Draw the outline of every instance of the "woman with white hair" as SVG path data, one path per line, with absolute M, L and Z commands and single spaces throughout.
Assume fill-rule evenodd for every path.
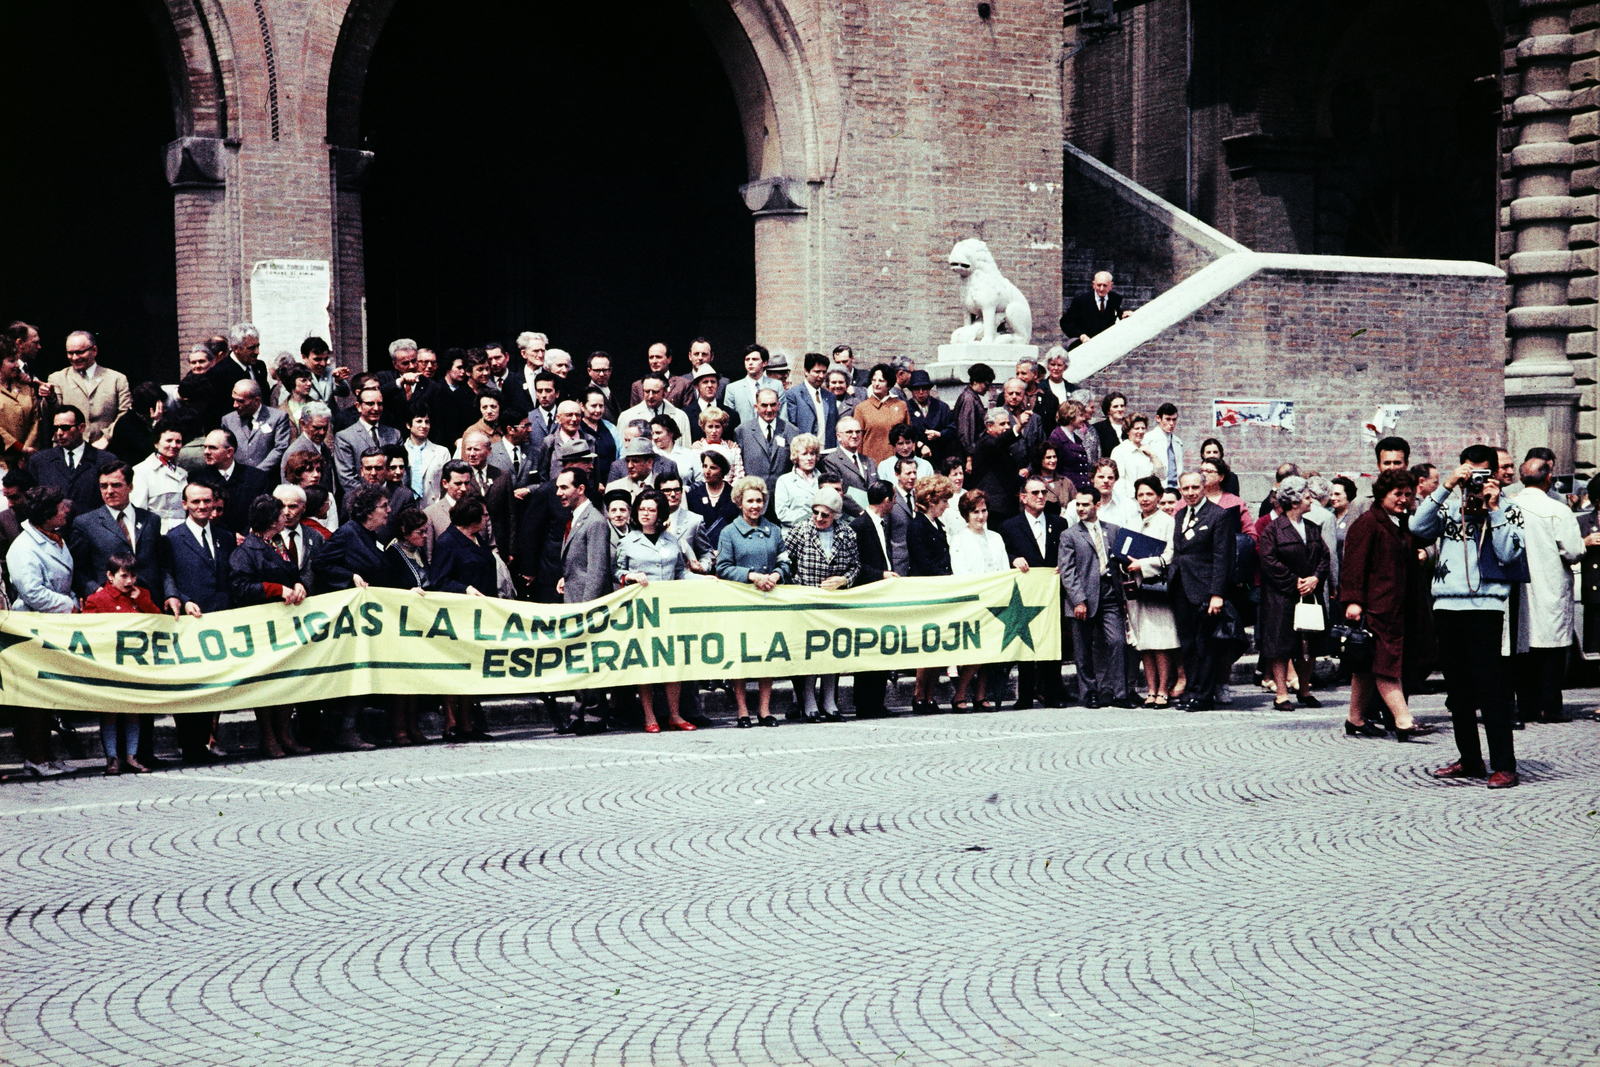
M 840 520 L 844 506 L 843 497 L 835 488 L 827 487 L 815 493 L 811 501 L 810 520 L 788 528 L 784 535 L 784 544 L 791 564 L 794 584 L 834 591 L 848 587 L 859 574 L 859 551 L 854 529 Z M 805 721 L 843 721 L 835 699 L 838 673 L 797 677 L 795 683 L 800 714 Z M 820 710 L 816 689 L 820 682 Z
M 1298 701 L 1301 706 L 1320 707 L 1320 702 L 1309 693 L 1312 675 L 1308 643 L 1320 640 L 1320 632 L 1300 632 L 1295 629 L 1296 606 L 1303 603 L 1315 606 L 1325 631 L 1327 590 L 1331 572 L 1329 555 L 1320 528 L 1304 516 L 1314 502 L 1304 478 L 1295 475 L 1282 479 L 1275 492 L 1281 512 L 1259 535 L 1261 598 L 1256 637 L 1264 668 L 1269 666 L 1276 689 L 1275 710 L 1291 710 L 1287 683 L 1289 663 L 1293 660 L 1299 683 Z

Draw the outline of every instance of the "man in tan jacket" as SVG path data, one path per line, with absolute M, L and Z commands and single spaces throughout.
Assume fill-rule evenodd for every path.
M 76 408 L 85 415 L 84 439 L 96 447 L 104 447 L 117 420 L 133 406 L 128 378 L 121 373 L 98 365 L 95 338 L 87 331 L 74 331 L 66 339 L 66 354 L 71 367 L 50 374 L 46 388 L 40 390 L 42 398 L 48 397 L 47 404 L 52 410 L 69 406 Z

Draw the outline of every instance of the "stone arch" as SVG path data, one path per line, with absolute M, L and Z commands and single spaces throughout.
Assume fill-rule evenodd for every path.
M 180 137 L 229 138 L 230 119 L 237 114 L 237 92 L 232 45 L 226 17 L 216 0 L 144 0 L 144 7 L 156 31 L 171 86 L 175 125 Z
M 770 342 L 798 351 L 820 334 L 822 276 L 817 235 L 825 189 L 837 163 L 842 117 L 839 94 L 821 43 L 820 10 L 806 0 L 685 0 L 717 51 L 734 91 L 744 132 L 749 183 L 739 190 L 752 213 L 756 234 L 757 332 Z M 306 42 L 311 52 L 327 51 L 326 143 L 330 146 L 335 202 L 335 330 L 349 352 L 360 347 L 360 308 L 364 292 L 360 194 L 371 155 L 360 143 L 361 104 L 372 53 L 397 0 L 354 0 L 328 5 Z

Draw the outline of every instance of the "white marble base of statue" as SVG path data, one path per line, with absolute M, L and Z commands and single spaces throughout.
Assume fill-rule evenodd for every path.
M 1002 275 L 985 241 L 970 238 L 958 242 L 949 254 L 949 267 L 963 279 L 962 304 L 968 323 L 952 333 L 950 343 L 1028 344 L 1031 338 L 1032 320 L 1030 305 L 1019 289 Z

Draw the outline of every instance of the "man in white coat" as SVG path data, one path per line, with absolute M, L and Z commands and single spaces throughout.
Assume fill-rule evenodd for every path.
M 1520 479 L 1524 489 L 1506 509 L 1507 520 L 1523 529 L 1530 580 L 1514 586 L 1508 603 L 1515 620 L 1508 628 L 1512 654 L 1512 680 L 1516 690 L 1519 722 L 1570 722 L 1563 711 L 1562 684 L 1567 651 L 1573 640 L 1574 595 L 1571 565 L 1581 559 L 1585 549 L 1577 520 L 1565 503 L 1550 498 L 1552 463 L 1536 457 L 1521 464 Z

